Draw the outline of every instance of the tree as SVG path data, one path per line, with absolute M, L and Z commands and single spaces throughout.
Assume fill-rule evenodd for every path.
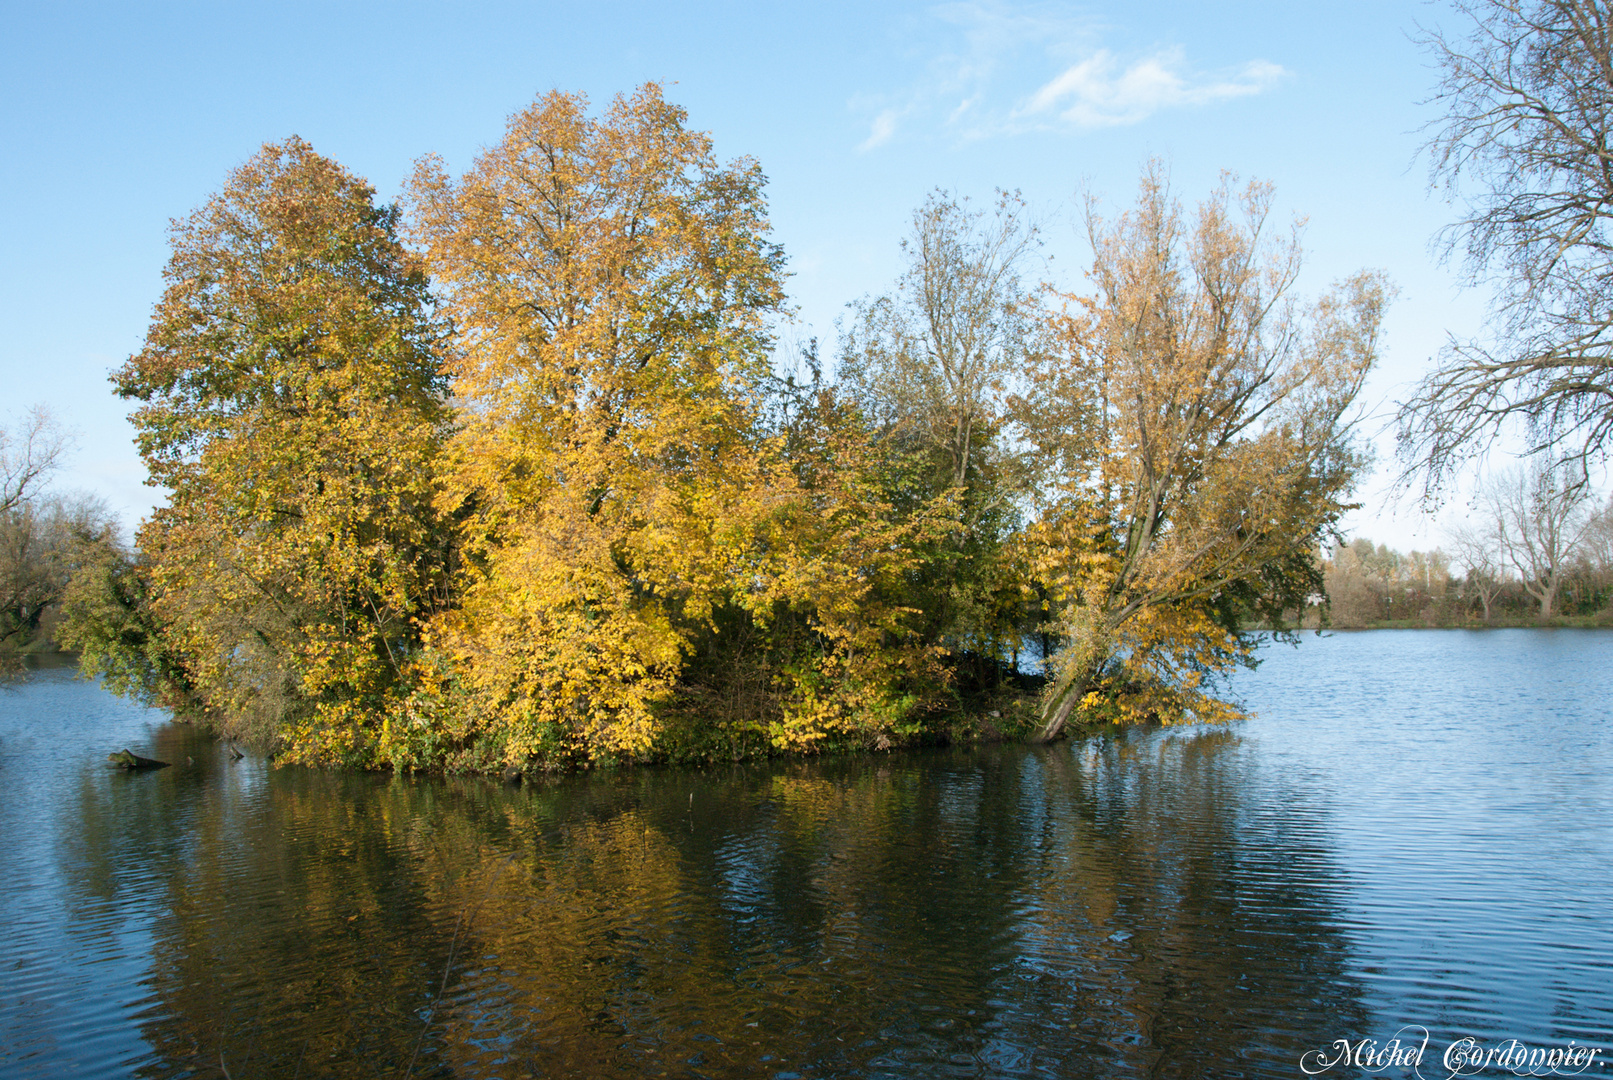
M 45 407 L 37 406 L 22 417 L 21 421 L 11 429 L 0 427 L 0 514 L 8 513 L 26 504 L 39 490 L 58 466 L 70 440 Z
M 1445 111 L 1429 143 L 1435 181 L 1463 206 L 1463 215 L 1445 233 L 1445 255 L 1461 261 L 1472 283 L 1493 283 L 1492 343 L 1452 340 L 1437 366 L 1399 411 L 1401 451 L 1410 473 L 1421 471 L 1430 492 L 1466 457 L 1487 445 L 1510 421 L 1522 422 L 1536 451 L 1585 459 L 1603 453 L 1613 428 L 1613 152 L 1613 24 L 1601 0 L 1457 0 L 1456 9 L 1468 24 L 1465 38 L 1429 31 L 1422 40 L 1444 72 L 1434 100 Z
M 1014 528 L 1024 477 L 1009 426 L 1008 396 L 1045 334 L 1036 298 L 1021 277 L 1038 243 L 1038 231 L 1017 194 L 1001 193 L 989 215 L 938 190 L 913 213 L 911 234 L 901 243 L 907 266 L 892 292 L 854 304 L 852 320 L 840 343 L 839 383 L 867 416 L 892 480 L 891 498 L 899 506 L 922 508 L 939 498 L 951 499 L 956 527 L 927 553 L 912 587 L 912 602 L 927 613 L 929 639 L 974 652 L 995 652 L 1007 641 L 1017 646 L 1022 605 L 1017 584 L 1004 580 L 1001 544 Z
M 1336 543 L 1324 568 L 1324 580 L 1327 624 L 1336 627 L 1364 627 L 1386 616 L 1383 583 L 1372 567 L 1374 549 L 1370 540 L 1359 537 L 1349 544 Z
M 92 537 L 111 532 L 110 516 L 103 502 L 91 496 L 31 493 L 12 510 L 0 513 L 0 676 L 20 673 L 21 652 L 52 648 L 61 644 L 57 630 L 60 606 L 70 581 L 87 554 L 86 546 Z
M 0 679 L 21 673 L 20 650 L 33 645 L 41 635 L 41 622 L 60 595 L 65 582 L 68 549 L 73 530 L 105 517 L 105 508 L 94 501 L 49 495 L 47 484 L 66 451 L 70 439 L 44 407 L 38 405 L 9 428 L 0 427 Z
M 1455 559 L 1465 568 L 1467 587 L 1480 599 L 1484 622 L 1491 622 L 1492 606 L 1507 583 L 1507 559 L 1497 521 L 1493 519 L 1476 523 L 1470 521 L 1457 524 L 1447 531 Z
M 770 320 L 782 311 L 782 253 L 768 238 L 763 175 L 754 161 L 716 162 L 708 136 L 685 128 L 685 115 L 650 84 L 591 118 L 584 97 L 553 92 L 511 118 L 504 137 L 455 182 L 436 158 L 422 160 L 411 187 L 417 232 L 458 333 L 448 368 L 462 409 L 443 506 L 466 520 L 463 606 L 435 622 L 433 634 L 450 690 L 466 699 L 454 737 L 467 747 L 481 740 L 505 759 L 642 753 L 658 731 L 656 709 L 672 696 L 691 635 L 748 575 L 757 524 L 774 510 L 755 422 L 769 372 Z
M 1564 469 L 1537 465 L 1529 469 L 1513 469 L 1494 476 L 1482 489 L 1481 498 L 1506 558 L 1520 574 L 1523 587 L 1539 604 L 1541 620 L 1552 618 L 1564 574 L 1592 532 L 1596 517 L 1588 512 L 1589 486 L 1564 475 Z
M 397 240 L 398 211 L 373 203 L 373 188 L 297 138 L 269 146 L 231 174 L 220 193 L 171 229 L 172 252 L 144 347 L 112 376 L 119 393 L 140 403 L 132 416 L 150 483 L 168 489 L 170 499 L 139 530 L 138 544 L 150 585 L 144 601 L 204 715 L 230 730 L 282 742 L 292 759 L 369 761 L 379 730 L 407 685 L 422 618 L 441 602 L 450 550 L 433 505 L 435 464 L 447 418 L 438 351 L 442 330 L 432 315 L 423 267 Z
M 1597 573 L 1606 576 L 1613 571 L 1613 495 L 1608 501 L 1592 515 L 1584 540 L 1585 553 Z
M 1000 192 L 991 218 L 942 192 L 935 192 L 913 213 L 911 236 L 901 243 L 908 264 L 893 293 L 854 305 L 854 320 L 842 343 L 841 378 L 875 418 L 942 458 L 946 485 L 964 489 L 990 456 L 1003 450 L 993 442 L 1004 422 L 1003 398 L 1008 381 L 1021 370 L 1037 336 L 1038 315 L 1021 279 L 1024 264 L 1037 244 L 1038 229 L 1026 220 L 1025 206 L 1018 196 Z
M 1204 691 L 1206 677 L 1249 659 L 1238 626 L 1250 615 L 1275 626 L 1322 590 L 1318 553 L 1343 511 L 1363 460 L 1353 443 L 1350 408 L 1377 355 L 1380 321 L 1390 290 L 1379 274 L 1358 273 L 1304 310 L 1289 295 L 1302 263 L 1298 237 L 1272 236 L 1270 186 L 1251 184 L 1234 198 L 1226 181 L 1187 221 L 1156 164 L 1145 173 L 1135 208 L 1108 222 L 1088 203 L 1094 295 L 1073 298 L 1059 325 L 1065 355 L 1039 368 L 1027 409 L 1042 461 L 1058 466 L 1043 478 L 1044 510 L 1030 538 L 1064 648 L 1055 658 L 1039 737 L 1052 739 L 1104 684 L 1119 688 L 1120 718 L 1217 719 L 1236 714 Z M 1071 427 L 1055 419 L 1083 414 L 1082 396 L 1097 423 Z
M 59 599 L 62 615 L 58 638 L 61 646 L 78 652 L 80 674 L 98 679 L 107 689 L 150 705 L 158 705 L 182 715 L 194 715 L 203 704 L 170 635 L 152 605 L 152 577 L 149 565 L 125 545 L 112 527 L 104 525 L 97 530 L 82 529 L 75 538 L 71 575 L 64 584 Z

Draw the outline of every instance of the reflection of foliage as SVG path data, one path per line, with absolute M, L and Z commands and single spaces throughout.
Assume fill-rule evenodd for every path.
M 1063 1074 L 1111 1074 L 1234 1059 L 1279 1061 L 1332 1032 L 1354 1008 L 1328 898 L 1336 868 L 1308 837 L 1286 834 L 1278 818 L 1256 825 L 1227 794 L 1253 789 L 1236 738 L 1222 732 L 1203 737 L 1097 741 L 1039 754 L 1011 747 L 981 754 L 835 760 L 758 769 L 607 773 L 516 788 L 280 770 L 194 788 L 89 784 L 71 836 L 75 864 L 104 868 L 72 890 L 115 889 L 131 853 L 157 852 L 147 883 L 161 895 L 143 1033 L 157 1058 L 140 1071 L 162 1077 L 227 1060 L 234 1076 L 401 1075 L 423 1036 L 414 1076 L 637 1075 L 690 1066 L 712 1075 L 752 1075 L 760 1068 L 928 1074 L 956 1054 L 1057 1062 Z M 191 741 L 158 749 L 176 758 L 204 744 Z

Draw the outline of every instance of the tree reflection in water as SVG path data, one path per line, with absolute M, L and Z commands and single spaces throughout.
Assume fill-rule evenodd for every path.
M 180 727 L 166 727 L 157 754 L 202 764 L 166 779 L 85 777 L 75 827 L 59 835 L 59 859 L 77 903 L 155 905 L 140 1031 L 153 1053 L 135 1064 L 140 1075 L 330 1076 L 418 1076 L 703 1075 L 1291 1075 L 1300 1053 L 1364 1025 L 1330 884 L 1339 876 L 1310 812 L 1272 815 L 1242 801 L 1253 765 L 1234 733 L 1145 733 L 1036 750 L 1021 747 L 691 771 L 640 770 L 506 788 L 479 781 L 429 781 L 235 766 Z

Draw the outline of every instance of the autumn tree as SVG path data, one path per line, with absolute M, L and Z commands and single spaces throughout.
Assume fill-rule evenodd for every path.
M 733 597 L 756 631 L 749 647 L 778 690 L 777 719 L 769 724 L 773 746 L 788 749 L 813 749 L 832 739 L 839 744 L 881 749 L 925 734 L 949 687 L 943 647 L 935 642 L 933 613 L 924 611 L 922 583 L 933 579 L 936 552 L 957 536 L 956 504 L 949 492 L 930 499 L 902 489 L 910 474 L 875 440 L 861 403 L 837 386 L 817 380 L 773 395 L 795 403 L 770 442 L 770 459 L 787 472 L 771 484 L 774 509 L 763 523 L 747 567 L 750 579 Z
M 48 409 L 36 406 L 7 427 L 0 427 L 0 679 L 21 675 L 23 653 L 58 646 L 57 626 L 64 592 L 83 556 L 86 538 L 111 529 L 111 516 L 103 502 L 93 496 L 52 490 L 51 482 L 72 440 Z
M 441 602 L 448 550 L 432 500 L 436 457 L 447 420 L 438 344 L 424 270 L 397 240 L 398 211 L 375 204 L 373 188 L 297 138 L 267 146 L 230 175 L 221 192 L 173 227 L 164 288 L 142 348 L 112 376 L 118 393 L 139 403 L 132 417 L 150 481 L 169 498 L 139 530 L 138 543 L 150 587 L 136 587 L 203 713 L 228 730 L 283 741 L 293 759 L 371 762 L 376 735 L 406 684 L 422 617 Z
M 30 639 L 55 589 L 40 562 L 39 524 L 46 485 L 65 452 L 67 437 L 47 410 L 36 406 L 17 421 L 0 428 L 0 677 L 14 676 L 22 670 L 17 650 Z
M 1000 548 L 1018 526 L 1017 513 L 1025 478 L 1007 401 L 1044 335 L 1036 293 L 1025 279 L 1040 236 L 1019 195 L 1000 192 L 989 212 L 937 190 L 913 213 L 910 233 L 901 243 L 906 266 L 891 292 L 855 303 L 840 343 L 839 377 L 843 390 L 862 407 L 887 466 L 896 503 L 919 507 L 943 497 L 952 500 L 954 528 L 925 554 L 922 570 L 912 584 L 913 602 L 925 610 L 930 636 L 956 649 L 987 652 L 1017 645 L 1022 607 L 1018 583 L 1007 574 Z
M 1379 328 L 1390 287 L 1376 273 L 1357 274 L 1306 306 L 1291 295 L 1302 261 L 1297 232 L 1282 237 L 1272 228 L 1270 187 L 1253 183 L 1235 195 L 1226 182 L 1187 218 L 1156 165 L 1144 174 L 1136 207 L 1109 221 L 1089 202 L 1085 221 L 1094 256 L 1091 295 L 1073 296 L 1057 325 L 1064 349 L 1035 370 L 1035 390 L 1027 400 L 1028 426 L 1050 471 L 1043 477 L 1041 517 L 1026 538 L 1053 605 L 1050 615 L 1064 648 L 1054 657 L 1039 737 L 1054 738 L 1078 709 L 1095 705 L 1107 685 L 1119 719 L 1220 719 L 1236 713 L 1206 692 L 1205 678 L 1249 659 L 1239 623 L 1251 617 L 1276 626 L 1322 589 L 1318 553 L 1343 511 L 1363 460 L 1351 436 L 1351 405 L 1377 356 Z M 1055 422 L 1085 412 L 1096 420 L 1083 426 Z
M 894 521 L 869 478 L 857 423 L 815 389 L 798 398 L 811 408 L 781 407 L 771 363 L 773 321 L 783 313 L 783 254 L 770 239 L 761 171 L 754 161 L 717 162 L 707 135 L 687 129 L 685 114 L 650 84 L 591 116 L 583 96 L 551 93 L 511 118 L 504 137 L 455 180 L 436 158 L 422 161 L 410 188 L 416 231 L 457 332 L 448 367 L 461 411 L 440 506 L 464 521 L 465 561 L 455 589 L 463 601 L 432 624 L 438 692 L 420 697 L 421 722 L 452 766 L 605 758 L 649 754 L 673 719 L 732 720 L 779 748 L 809 748 L 832 736 L 877 738 L 910 711 L 914 673 L 925 666 L 895 594 L 922 519 Z M 422 760 L 405 732 L 393 760 Z
M 1381 546 L 1376 549 L 1369 539 L 1358 537 L 1348 544 L 1340 543 L 1334 545 L 1324 565 L 1325 618 L 1328 625 L 1345 628 L 1365 627 L 1389 617 L 1388 592 L 1395 582 L 1383 572 L 1398 561 L 1398 555 Z
M 1415 619 L 1428 626 L 1449 622 L 1454 615 L 1447 606 L 1453 584 L 1449 570 L 1449 557 L 1441 550 L 1401 552 L 1358 536 L 1352 543 L 1335 545 L 1324 565 L 1325 623 L 1335 627 L 1364 627 L 1383 622 L 1403 622 Z
M 782 310 L 782 253 L 768 238 L 761 169 L 752 161 L 718 164 L 707 136 L 686 129 L 684 113 L 649 85 L 591 118 L 583 97 L 553 92 L 511 118 L 504 136 L 456 181 L 436 158 L 423 159 L 410 188 L 418 236 L 458 332 L 448 368 L 463 409 L 443 506 L 467 519 L 467 558 L 462 607 L 439 622 L 435 637 L 458 692 L 467 696 L 465 742 L 485 733 L 506 757 L 643 751 L 657 730 L 652 708 L 672 693 L 686 642 L 682 622 L 707 618 L 745 539 L 760 465 L 746 437 L 768 367 L 769 320 Z
M 82 494 L 32 493 L 11 510 L 0 513 L 0 678 L 20 673 L 22 653 L 52 650 L 63 644 L 59 630 L 62 600 L 76 571 L 82 566 L 96 537 L 112 531 L 111 515 L 99 499 Z
M 1434 179 L 1461 207 L 1461 216 L 1445 233 L 1445 253 L 1462 264 L 1471 282 L 1494 289 L 1490 341 L 1452 339 L 1435 368 L 1400 411 L 1401 447 L 1409 472 L 1421 472 L 1430 490 L 1513 420 L 1524 430 L 1532 450 L 1584 459 L 1603 453 L 1613 428 L 1613 175 L 1613 23 L 1602 0 L 1460 0 L 1454 7 L 1465 29 L 1459 35 L 1431 30 L 1422 41 L 1443 73 L 1433 101 L 1443 111 L 1429 143 Z

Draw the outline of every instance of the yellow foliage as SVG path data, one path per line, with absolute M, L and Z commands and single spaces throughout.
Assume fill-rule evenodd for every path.
M 773 737 L 780 745 L 803 746 L 847 725 L 846 715 L 877 697 L 890 681 L 878 651 L 890 622 L 867 617 L 866 596 L 892 559 L 889 536 L 868 535 L 869 509 L 828 486 L 808 494 L 758 427 L 757 410 L 769 372 L 769 320 L 782 309 L 782 255 L 768 240 L 760 170 L 750 160 L 719 166 L 706 136 L 684 128 L 684 114 L 648 85 L 592 118 L 582 97 L 552 93 L 512 118 L 504 138 L 456 182 L 428 158 L 412 182 L 419 237 L 459 334 L 449 368 L 462 409 L 441 506 L 466 524 L 460 607 L 435 619 L 427 637 L 455 674 L 447 690 L 508 761 L 568 754 L 636 756 L 650 748 L 694 634 L 724 605 L 736 605 L 765 625 L 776 607 L 810 609 L 823 652 L 801 671 L 780 675 L 785 717 Z
M 1224 184 L 1186 221 L 1156 165 L 1145 174 L 1136 208 L 1107 223 L 1088 206 L 1095 295 L 1071 297 L 1051 326 L 1063 346 L 1031 371 L 1023 424 L 1046 464 L 1040 522 L 1024 536 L 1055 627 L 1068 645 L 1054 663 L 1042 734 L 1051 738 L 1099 680 L 1125 688 L 1114 697 L 1120 718 L 1227 720 L 1238 712 L 1203 691 L 1206 680 L 1250 659 L 1237 622 L 1253 614 L 1276 622 L 1321 587 L 1315 552 L 1343 511 L 1362 461 L 1352 442 L 1349 409 L 1376 357 L 1378 329 L 1390 290 L 1377 274 L 1356 275 L 1304 311 L 1288 295 L 1301 265 L 1297 235 L 1278 242 L 1269 235 L 1270 188 L 1253 184 L 1235 198 Z
M 846 348 L 848 386 L 881 415 L 868 417 L 817 383 L 782 391 L 771 370 L 772 326 L 784 313 L 783 254 L 771 240 L 759 165 L 716 161 L 710 141 L 650 84 L 592 114 L 585 97 L 552 92 L 511 118 L 503 137 L 457 178 L 426 157 L 408 186 L 414 255 L 397 242 L 397 212 L 374 206 L 371 188 L 296 140 L 267 148 L 176 231 L 165 291 L 143 349 L 115 377 L 130 398 L 151 478 L 173 494 L 140 532 L 154 622 L 175 684 L 227 727 L 280 742 L 284 760 L 411 769 L 639 758 L 654 752 L 668 721 L 731 724 L 781 751 L 878 744 L 919 733 L 946 691 L 946 646 L 969 655 L 979 686 L 1009 681 L 1031 610 L 1056 642 L 1042 733 L 1052 735 L 1074 711 L 1122 722 L 1232 719 L 1238 711 L 1211 694 L 1213 679 L 1251 660 L 1238 620 L 1280 617 L 1321 585 L 1314 550 L 1341 514 L 1360 465 L 1346 414 L 1374 359 L 1387 286 L 1374 274 L 1357 275 L 1305 309 L 1288 297 L 1299 268 L 1298 242 L 1269 239 L 1270 190 L 1216 191 L 1189 223 L 1152 170 L 1134 210 L 1109 223 L 1089 212 L 1094 290 L 1044 320 L 1014 269 L 1035 237 L 1006 195 L 993 226 L 939 196 L 920 212 L 906 292 L 868 305 Z
M 133 417 L 152 482 L 170 489 L 168 503 L 140 528 L 139 542 L 151 574 L 153 606 L 200 707 L 229 728 L 267 739 L 288 737 L 294 753 L 310 760 L 361 760 L 387 698 L 396 692 L 423 611 L 441 590 L 434 554 L 442 538 L 431 502 L 445 414 L 436 351 L 440 330 L 428 317 L 425 272 L 396 239 L 396 213 L 373 205 L 373 189 L 297 139 L 265 149 L 233 174 L 222 192 L 175 227 L 165 289 L 142 349 L 113 376 L 121 394 L 141 401 Z

